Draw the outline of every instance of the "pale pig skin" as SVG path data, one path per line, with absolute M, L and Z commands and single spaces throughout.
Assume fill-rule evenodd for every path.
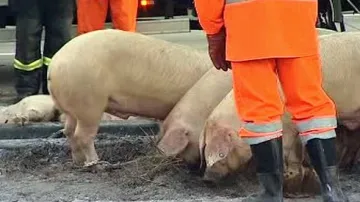
M 213 111 L 207 120 L 204 128 L 200 136 L 200 148 L 202 159 L 202 163 L 206 163 L 205 168 L 205 172 L 203 178 L 206 181 L 216 182 L 231 174 L 250 171 L 255 166 L 251 160 L 252 154 L 249 146 L 240 138 L 238 133 L 244 122 L 239 120 L 234 100 L 233 89 L 220 103 Z M 319 189 L 318 183 L 316 180 L 315 174 L 311 168 L 302 166 L 304 158 L 304 151 L 300 140 L 297 135 L 298 133 L 291 121 L 289 114 L 285 113 L 286 114 L 282 117 L 283 125 L 284 171 L 284 190 L 285 194 L 314 193 L 318 193 Z
M 360 95 L 358 92 L 358 88 L 360 85 L 360 56 L 360 32 L 344 32 L 328 35 L 320 36 L 320 44 L 323 68 L 323 87 L 327 93 L 335 103 L 337 108 L 338 123 L 345 128 L 339 128 L 338 133 L 339 138 L 337 138 L 341 167 L 352 168 L 360 156 L 360 137 L 358 133 L 360 129 Z
M 52 99 L 49 95 L 35 95 L 26 97 L 17 103 L 0 109 L 0 124 L 21 124 L 23 125 L 32 122 L 46 122 L 56 120 L 58 113 L 55 107 L 55 105 Z
M 350 32 L 348 33 L 336 33 L 329 35 L 320 36 L 320 50 L 323 66 L 322 70 L 323 76 L 323 86 L 326 92 L 335 103 L 337 108 L 339 123 L 343 125 L 348 131 L 355 131 L 359 130 L 360 122 L 360 94 L 356 94 L 360 75 L 360 56 L 360 32 Z M 292 190 L 294 186 L 291 185 L 293 179 L 299 177 L 302 181 L 302 185 L 310 183 L 312 187 L 316 187 L 313 171 L 309 170 L 303 166 L 306 161 L 304 161 L 304 151 L 297 137 L 298 133 L 294 128 L 289 117 L 285 115 L 282 117 L 284 132 L 284 159 L 287 163 L 285 176 L 287 181 L 285 181 L 285 189 Z M 359 138 L 355 141 L 357 136 L 351 135 L 352 141 L 347 141 L 343 140 L 341 150 L 342 158 L 346 160 L 345 165 L 354 162 L 359 155 Z M 218 179 L 229 174 L 233 171 L 241 170 L 244 164 L 230 163 L 224 163 L 225 167 L 230 167 L 229 164 L 238 165 L 238 168 L 232 169 L 226 169 L 218 170 L 212 167 L 210 168 L 212 173 L 217 173 L 216 175 L 212 174 L 210 178 L 218 177 Z M 229 162 L 226 158 L 230 158 L 223 154 L 222 155 L 214 149 L 208 149 L 209 153 L 213 152 L 213 157 L 217 157 L 217 160 L 210 160 L 210 165 L 215 165 L 216 162 L 222 160 Z M 208 133 L 207 125 L 204 129 L 207 133 L 203 135 L 207 138 L 210 133 L 210 137 L 223 136 L 223 132 L 216 134 L 214 129 Z M 209 145 L 207 140 L 205 140 L 205 150 L 204 157 L 208 165 L 210 154 L 206 153 Z M 348 139 L 349 133 L 342 131 L 340 139 Z M 235 120 L 236 114 L 235 110 L 232 110 L 230 116 L 229 120 Z M 240 121 L 231 127 L 237 131 L 241 125 Z M 218 125 L 217 131 L 222 131 L 225 126 Z M 302 187 L 295 191 L 304 191 Z M 228 124 L 232 122 L 224 122 L 223 125 Z M 243 163 L 248 157 L 245 155 Z M 246 154 L 246 152 L 241 151 L 241 154 Z M 234 145 L 228 147 L 231 149 Z M 200 146 L 200 150 L 204 146 Z M 224 158 L 219 158 L 220 155 Z
M 162 133 L 163 135 L 158 143 L 157 147 L 167 156 L 175 156 L 181 159 L 189 165 L 196 165 L 200 161 L 199 144 L 199 135 L 207 118 L 211 112 L 223 98 L 232 88 L 232 76 L 231 72 L 225 72 L 219 71 L 214 68 L 211 68 L 191 87 L 175 106 L 171 111 L 162 124 Z
M 33 95 L 26 97 L 21 100 L 17 103 L 8 106 L 0 107 L 0 124 L 19 124 L 24 125 L 29 123 L 42 122 L 49 122 L 56 121 L 65 122 L 66 116 L 60 113 L 56 108 L 53 100 L 50 95 Z M 103 113 L 101 120 L 105 121 L 112 120 L 123 120 L 120 118 L 107 113 Z
M 251 158 L 251 151 L 249 146 L 238 137 L 238 132 L 243 125 L 237 116 L 233 91 L 232 89 L 215 108 L 207 119 L 199 138 L 199 148 L 201 156 L 201 167 L 206 166 L 206 167 L 203 179 L 207 181 L 216 181 L 226 176 L 231 173 L 245 171 L 247 164 Z
M 206 53 L 198 52 L 190 47 L 182 46 L 140 34 L 111 29 L 95 31 L 76 37 L 66 44 L 55 54 L 50 65 L 48 75 L 48 87 L 57 107 L 67 115 L 64 132 L 70 143 L 73 162 L 79 165 L 91 166 L 98 163 L 99 159 L 94 146 L 94 140 L 99 126 L 99 122 L 104 111 L 122 118 L 127 118 L 132 115 L 136 116 L 149 117 L 163 120 L 178 101 L 195 82 L 209 69 L 213 67 L 211 61 Z

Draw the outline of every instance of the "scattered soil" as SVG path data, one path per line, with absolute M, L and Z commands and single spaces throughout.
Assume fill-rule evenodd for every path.
M 256 180 L 252 177 L 240 176 L 215 185 L 203 182 L 199 173 L 192 171 L 175 159 L 167 159 L 157 152 L 154 146 L 154 139 L 150 136 L 128 136 L 120 137 L 107 134 L 99 134 L 96 143 L 96 148 L 101 159 L 116 165 L 117 168 L 84 170 L 72 166 L 69 148 L 65 139 L 59 139 L 50 141 L 38 140 L 44 144 L 13 149 L 0 150 L 0 201 L 34 201 L 38 202 L 63 201 L 128 201 L 169 200 L 184 201 L 188 200 L 213 201 L 235 201 L 257 190 Z M 360 170 L 356 170 L 349 174 L 341 174 L 344 189 L 351 198 L 351 201 L 360 201 Z M 318 198 L 307 198 L 305 199 L 288 199 L 287 201 L 322 201 Z

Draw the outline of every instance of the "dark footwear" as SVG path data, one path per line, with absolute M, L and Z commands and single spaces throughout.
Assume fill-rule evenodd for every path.
M 30 71 L 26 71 L 17 69 L 14 69 L 15 73 L 15 80 L 16 78 L 15 84 L 15 88 L 17 92 L 17 96 L 16 100 L 19 101 L 25 97 L 38 94 L 40 86 L 41 80 L 41 68 Z
M 306 145 L 307 150 L 312 164 L 319 178 L 321 183 L 322 197 L 324 202 L 349 202 L 348 198 L 344 194 L 341 189 L 339 181 L 338 173 L 336 165 L 336 157 L 335 142 L 335 138 L 327 139 L 320 139 L 316 138 L 308 141 Z
M 257 165 L 257 173 L 258 179 L 262 188 L 261 192 L 248 197 L 241 201 L 246 202 L 283 202 L 283 160 L 282 141 L 282 137 L 275 139 L 251 146 L 252 153 Z
M 42 81 L 42 93 L 46 95 L 49 95 L 49 92 L 47 86 L 47 74 L 48 66 L 44 65 L 42 68 L 41 83 Z

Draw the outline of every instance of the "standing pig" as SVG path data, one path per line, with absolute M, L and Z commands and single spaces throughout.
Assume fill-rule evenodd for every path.
M 177 102 L 196 81 L 208 70 L 213 66 L 207 54 L 199 52 L 189 47 L 179 45 L 157 39 L 137 33 L 109 29 L 91 32 L 77 37 L 66 44 L 55 54 L 49 67 L 48 76 L 48 87 L 57 107 L 66 115 L 66 122 L 63 132 L 69 140 L 74 164 L 89 166 L 97 164 L 99 160 L 94 144 L 94 138 L 97 133 L 101 117 L 104 111 L 122 118 L 133 116 L 153 117 L 160 120 L 164 119 Z
M 360 95 L 358 92 L 358 88 L 360 85 L 360 56 L 360 32 L 343 32 L 329 35 L 325 35 L 320 38 L 321 43 L 320 43 L 323 67 L 323 85 L 325 90 L 335 103 L 337 108 L 338 116 L 338 122 L 343 128 L 337 128 L 338 136 L 337 141 L 339 150 L 340 164 L 341 168 L 347 168 L 351 169 L 358 161 L 360 157 L 360 137 L 358 133 L 360 130 Z
M 223 72 L 219 71 L 214 68 L 212 68 L 198 80 L 193 87 L 188 90 L 187 92 L 175 106 L 166 118 L 162 125 L 162 131 L 163 135 L 158 143 L 157 147 L 167 156 L 176 156 L 183 160 L 190 165 L 196 165 L 199 161 L 199 137 L 205 121 L 211 112 L 223 98 L 232 88 L 232 77 L 230 72 Z

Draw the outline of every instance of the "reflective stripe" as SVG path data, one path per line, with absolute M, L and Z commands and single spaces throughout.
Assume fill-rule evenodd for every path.
M 267 136 L 257 137 L 243 137 L 241 138 L 246 144 L 251 145 L 259 144 L 276 138 L 281 137 L 282 137 L 282 132 L 279 132 L 279 133 Z
M 43 60 L 44 65 L 49 66 L 52 59 L 48 57 L 44 57 Z
M 226 0 L 225 4 L 238 3 L 247 1 L 249 0 Z
M 323 139 L 327 139 L 334 138 L 336 137 L 336 133 L 334 129 L 329 130 L 324 132 L 314 134 L 316 133 L 305 134 L 307 135 L 301 135 L 300 133 L 300 138 L 303 145 L 306 145 L 307 142 L 311 140 L 316 138 Z
M 14 66 L 17 70 L 18 69 L 26 71 L 31 71 L 36 69 L 42 67 L 43 63 L 43 60 L 41 59 L 39 59 L 29 64 L 24 64 L 18 60 L 16 59 L 14 59 Z
M 244 129 L 253 133 L 272 133 L 277 131 L 281 131 L 282 129 L 282 124 L 280 121 L 276 121 L 276 122 L 262 124 L 248 123 L 245 122 L 244 127 Z
M 295 122 L 300 133 L 301 133 L 318 129 L 329 128 L 333 128 L 337 127 L 337 119 L 334 117 L 318 117 L 320 118 L 315 118 L 310 120 L 298 122 Z

